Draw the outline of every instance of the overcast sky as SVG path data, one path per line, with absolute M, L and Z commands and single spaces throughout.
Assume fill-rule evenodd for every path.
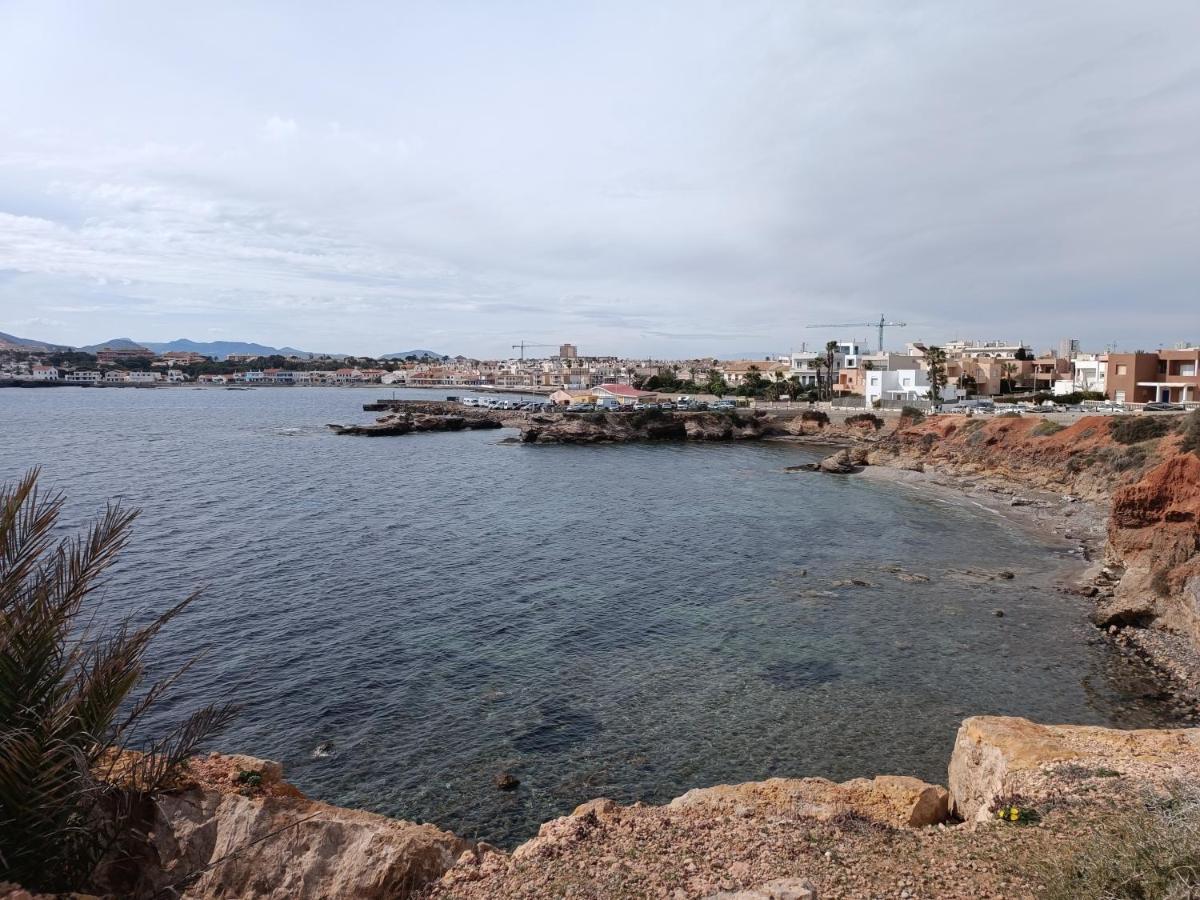
M 1041 348 L 1068 336 L 1130 350 L 1200 337 L 1200 1 L 860 2 L 585 2 L 99 3 L 0 0 L 0 331 L 77 345 L 123 335 L 142 340 L 239 339 L 325 351 L 375 354 L 417 347 L 487 356 L 508 355 L 511 343 L 575 341 L 584 353 L 678 356 L 788 350 L 837 336 L 875 339 L 873 329 L 808 330 L 805 325 L 890 317 L 910 323 L 889 339 L 1020 338 Z

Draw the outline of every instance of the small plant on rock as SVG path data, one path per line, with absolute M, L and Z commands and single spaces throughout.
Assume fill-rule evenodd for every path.
M 907 405 L 901 408 L 901 419 L 907 420 L 913 424 L 919 423 L 925 419 L 926 415 L 924 411 L 911 405 Z
M 879 416 L 869 413 L 861 413 L 847 417 L 845 424 L 854 426 L 859 425 L 868 425 L 876 431 L 883 427 L 884 422 Z
M 1146 416 L 1120 416 L 1110 420 L 1110 434 L 1115 442 L 1127 445 L 1135 444 L 1154 439 L 1160 438 L 1169 433 L 1172 427 L 1172 420 L 1166 417 L 1144 415 Z
M 1065 426 L 1057 422 L 1047 419 L 1043 419 L 1033 428 L 1031 433 L 1035 436 L 1049 436 L 1057 433 L 1065 429 Z
M 1184 452 L 1193 452 L 1200 458 L 1200 409 L 1196 409 L 1181 421 L 1182 440 L 1179 448 Z
M 806 422 L 816 422 L 819 427 L 823 427 L 829 423 L 829 418 L 828 414 L 820 410 L 804 410 L 801 415 L 801 421 Z
M 1040 821 L 1041 815 L 1025 798 L 1018 794 L 1011 794 L 993 801 L 991 810 L 997 819 L 1003 822 L 1015 824 L 1030 824 Z

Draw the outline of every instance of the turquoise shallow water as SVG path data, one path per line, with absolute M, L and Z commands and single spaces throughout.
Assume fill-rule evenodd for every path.
M 784 775 L 844 778 L 894 771 L 942 782 L 957 723 L 971 713 L 1017 714 L 1048 721 L 1149 725 L 1159 720 L 1140 698 L 1147 687 L 1140 672 L 1102 646 L 1088 646 L 1083 604 L 1046 587 L 1064 562 L 1061 548 L 1010 528 L 985 512 L 860 479 L 784 473 L 783 467 L 813 458 L 811 452 L 782 444 L 537 447 L 501 445 L 502 431 L 355 439 L 330 435 L 325 422 L 369 421 L 360 404 L 390 392 L 335 389 L 73 389 L 0 390 L 0 478 L 41 463 L 45 482 L 69 491 L 68 524 L 77 526 L 114 496 L 143 509 L 133 545 L 105 588 L 105 613 L 156 609 L 200 586 L 204 597 L 156 643 L 155 660 L 210 650 L 158 714 L 163 721 L 211 699 L 235 698 L 245 709 L 219 746 L 283 761 L 292 781 L 316 798 L 440 824 L 465 835 L 512 843 L 533 833 L 538 823 L 594 796 L 661 802 L 695 786 Z M 967 570 L 1012 569 L 1014 581 L 978 583 Z M 497 792 L 491 777 L 503 768 L 521 778 L 519 791 Z M 930 583 L 905 583 L 887 570 L 896 566 L 931 576 Z M 833 587 L 846 578 L 866 580 L 871 587 Z

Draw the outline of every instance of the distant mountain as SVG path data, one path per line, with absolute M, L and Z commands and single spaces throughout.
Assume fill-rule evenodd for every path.
M 145 346 L 159 353 L 174 351 L 193 352 L 222 359 L 232 354 L 252 354 L 263 356 L 277 355 L 310 358 L 318 354 L 289 347 L 277 348 L 250 342 L 226 341 L 199 342 L 186 339 L 177 339 L 169 342 L 146 342 Z
M 93 354 L 102 349 L 125 350 L 148 349 L 154 349 L 147 345 L 136 342 L 129 338 L 123 337 L 119 337 L 97 344 L 78 348 L 84 351 Z
M 32 339 L 23 338 L 0 332 L 0 350 L 30 350 L 47 351 L 66 347 L 66 345 L 48 343 Z
M 414 356 L 420 359 L 429 358 L 441 359 L 445 354 L 439 353 L 432 351 L 420 349 L 410 350 L 385 354 L 381 359 L 404 359 L 410 356 Z

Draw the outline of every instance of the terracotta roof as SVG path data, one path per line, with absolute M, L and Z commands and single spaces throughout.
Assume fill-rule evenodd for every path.
M 606 383 L 598 386 L 595 390 L 603 390 L 613 395 L 635 398 L 645 396 L 652 392 L 640 391 L 628 385 L 611 383 Z

